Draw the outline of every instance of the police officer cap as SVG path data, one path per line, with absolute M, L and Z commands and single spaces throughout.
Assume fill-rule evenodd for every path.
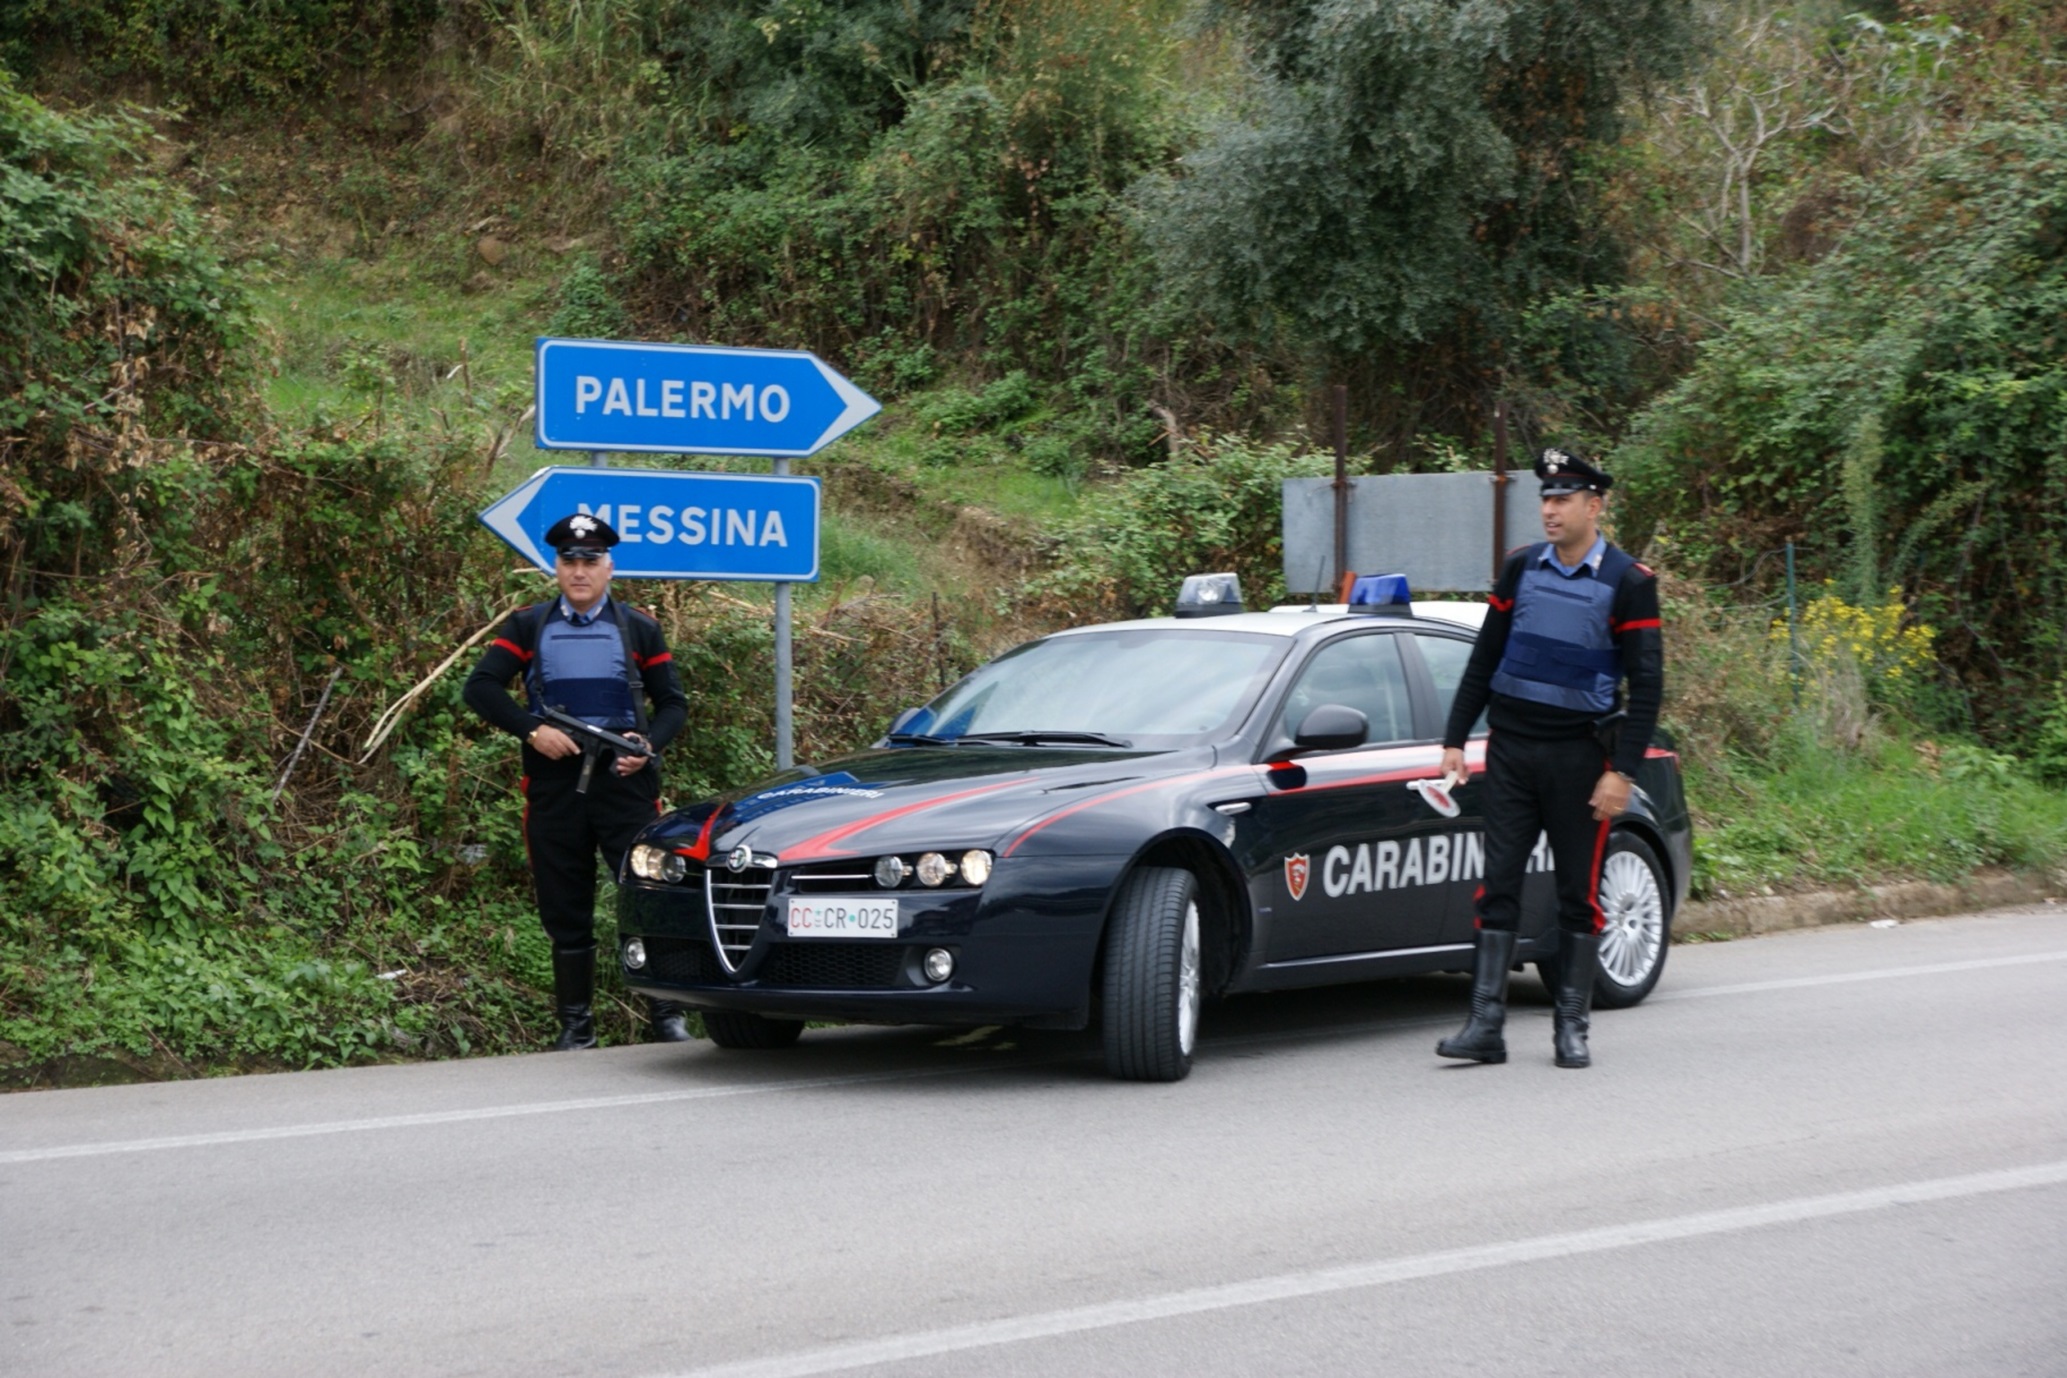
M 1567 450 L 1552 447 L 1542 450 L 1534 467 L 1537 476 L 1541 482 L 1540 491 L 1544 497 L 1579 491 L 1605 494 L 1613 482 L 1612 477 L 1582 457 Z
M 608 523 L 592 515 L 580 512 L 561 518 L 545 532 L 545 542 L 565 558 L 587 560 L 599 558 L 619 542 L 620 537 Z

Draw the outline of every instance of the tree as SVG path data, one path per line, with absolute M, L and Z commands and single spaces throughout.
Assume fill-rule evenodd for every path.
M 1149 194 L 1150 224 L 1175 295 L 1192 302 L 1222 330 L 1255 343 L 1288 341 L 1337 377 L 1362 365 L 1416 396 L 1393 424 L 1409 436 L 1424 419 L 1470 434 L 1502 370 L 1516 365 L 1516 333 L 1530 304 L 1615 279 L 1620 265 L 1616 246 L 1599 232 L 1583 159 L 1617 136 L 1622 103 L 1652 80 L 1679 72 L 1696 46 L 1690 0 L 1252 0 L 1226 13 L 1244 31 L 1253 63 L 1250 109 L 1183 162 L 1181 173 Z

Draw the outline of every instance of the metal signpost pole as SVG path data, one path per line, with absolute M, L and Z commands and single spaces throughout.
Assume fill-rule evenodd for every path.
M 776 756 L 778 768 L 786 771 L 793 766 L 793 733 L 791 585 L 785 580 L 774 583 L 774 672 Z M 789 473 L 788 459 L 779 457 L 773 460 L 773 473 L 779 477 Z
M 1348 517 L 1351 489 L 1347 474 L 1346 385 L 1336 384 L 1332 388 L 1332 426 L 1335 461 L 1333 487 L 1334 497 L 1334 571 L 1340 601 L 1347 603 L 1349 591 L 1347 560 L 1348 536 Z
M 1506 489 L 1511 480 L 1507 470 L 1508 452 L 1507 415 L 1505 399 L 1495 401 L 1493 457 L 1494 464 L 1491 580 L 1497 586 L 1507 548 L 1506 527 Z

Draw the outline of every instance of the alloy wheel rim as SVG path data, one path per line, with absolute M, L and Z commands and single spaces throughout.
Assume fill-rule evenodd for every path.
M 1655 966 L 1661 952 L 1664 926 L 1664 900 L 1654 871 L 1639 857 L 1627 851 L 1612 855 L 1604 866 L 1600 896 L 1605 923 L 1599 956 L 1603 970 L 1622 986 L 1636 986 L 1643 981 Z
M 1188 902 L 1184 919 L 1179 956 L 1177 1026 L 1179 1051 L 1189 1057 L 1194 1047 L 1201 1003 L 1199 915 L 1196 902 Z

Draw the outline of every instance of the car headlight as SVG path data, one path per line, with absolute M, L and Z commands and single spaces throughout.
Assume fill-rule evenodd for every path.
M 874 869 L 874 877 L 878 885 L 883 888 L 897 888 L 910 873 L 910 869 L 901 857 L 894 855 L 881 857 L 876 863 Z
M 992 853 L 982 850 L 971 850 L 961 856 L 959 869 L 963 880 L 969 885 L 979 887 L 985 884 L 991 873 L 993 865 Z
M 634 874 L 644 879 L 678 883 L 686 876 L 688 867 L 684 858 L 668 849 L 640 843 L 631 850 L 630 867 Z
M 923 886 L 938 887 L 954 874 L 956 867 L 938 852 L 929 852 L 920 857 L 917 866 L 917 876 Z

